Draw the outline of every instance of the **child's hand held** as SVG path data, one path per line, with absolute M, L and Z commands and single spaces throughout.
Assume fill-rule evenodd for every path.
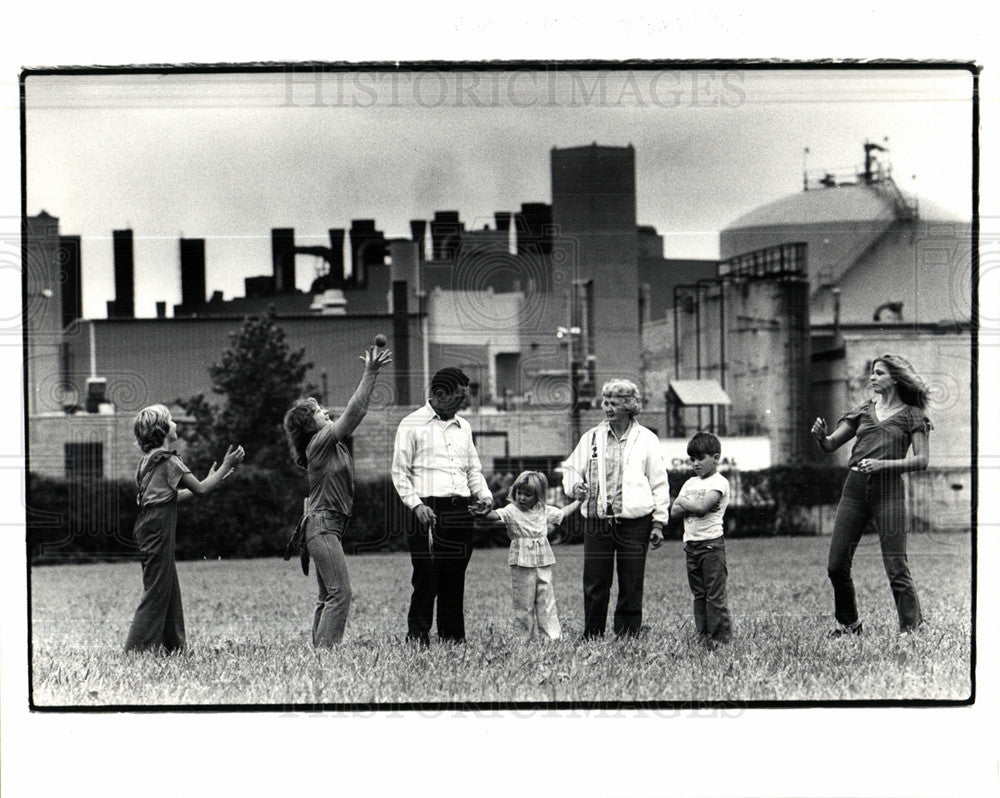
M 485 516 L 492 510 L 492 502 L 485 499 L 478 499 L 473 502 L 470 508 L 471 513 L 476 516 Z

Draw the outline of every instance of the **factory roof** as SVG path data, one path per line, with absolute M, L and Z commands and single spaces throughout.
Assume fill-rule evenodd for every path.
M 763 205 L 741 216 L 726 226 L 725 230 L 810 224 L 821 224 L 851 222 L 891 222 L 895 217 L 894 202 L 890 195 L 875 185 L 859 183 L 798 192 Z M 964 222 L 960 216 L 921 197 L 917 202 L 917 213 L 920 220 L 926 222 Z

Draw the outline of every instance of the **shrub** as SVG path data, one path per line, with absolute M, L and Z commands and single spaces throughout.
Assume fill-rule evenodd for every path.
M 403 550 L 407 548 L 405 535 L 411 521 L 412 513 L 401 501 L 389 476 L 385 475 L 375 479 L 355 482 L 354 508 L 351 521 L 343 540 L 345 552 L 352 553 Z
M 244 465 L 227 477 L 224 486 L 204 500 L 192 498 L 179 506 L 177 550 L 177 559 L 218 558 L 242 558 L 279 555 L 283 553 L 287 542 L 301 514 L 305 482 L 297 475 L 280 470 Z
M 245 465 L 230 475 L 224 486 L 205 500 L 193 498 L 181 503 L 178 509 L 177 559 L 271 556 L 282 552 L 301 511 L 302 488 L 298 479 L 273 471 Z M 28 551 L 33 562 L 47 562 L 91 558 L 117 558 L 139 555 L 131 533 L 138 513 L 135 485 L 130 481 L 94 480 L 62 480 L 29 475 L 27 511 Z
M 28 554 L 33 562 L 60 561 L 67 559 L 118 558 L 137 553 L 131 534 L 137 512 L 135 487 L 129 483 L 99 479 L 83 479 L 67 480 L 47 478 L 29 474 L 27 478 L 26 519 Z
M 281 555 L 301 513 L 306 484 L 303 472 L 244 464 L 228 477 L 224 486 L 205 500 L 193 498 L 179 505 L 176 555 L 178 559 L 243 558 Z M 36 563 L 78 559 L 138 557 L 131 533 L 137 513 L 135 485 L 130 481 L 55 479 L 28 474 L 26 519 L 29 558 Z M 843 479 L 842 468 L 779 468 L 739 474 L 725 519 L 726 534 L 734 537 L 785 534 L 812 534 L 812 507 L 837 503 Z M 406 534 L 414 516 L 401 502 L 388 475 L 356 482 L 353 518 L 344 536 L 344 550 L 350 553 L 406 550 Z M 501 525 L 477 525 L 473 544 L 484 547 L 508 545 L 508 536 Z M 550 536 L 553 541 L 572 544 L 583 540 L 582 518 L 575 512 Z M 496 507 L 506 502 L 506 481 L 503 475 L 488 475 Z M 671 496 L 677 495 L 683 483 L 692 473 L 669 473 Z M 679 539 L 683 526 L 672 522 L 665 534 Z

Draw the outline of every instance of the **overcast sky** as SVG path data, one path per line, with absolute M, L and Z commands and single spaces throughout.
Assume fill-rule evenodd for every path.
M 748 69 L 660 69 L 628 71 L 407 72 L 158 74 L 32 76 L 26 81 L 27 209 L 60 217 L 62 233 L 83 236 L 84 313 L 102 318 L 114 293 L 111 230 L 131 227 L 135 236 L 136 315 L 154 316 L 156 301 L 180 302 L 178 236 L 206 238 L 207 291 L 222 290 L 227 298 L 243 294 L 243 277 L 271 273 L 270 228 L 294 226 L 299 243 L 319 243 L 329 228 L 348 228 L 354 218 L 372 218 L 388 236 L 408 236 L 410 218 L 430 219 L 436 210 L 458 209 L 468 228 L 492 224 L 494 210 L 516 211 L 523 202 L 551 202 L 549 149 L 590 144 L 635 145 L 639 223 L 653 225 L 665 238 L 666 257 L 715 258 L 719 230 L 758 205 L 801 190 L 803 166 L 811 171 L 860 169 L 865 139 L 889 144 L 889 158 L 899 185 L 968 218 L 971 213 L 971 77 L 967 72 L 889 71 L 756 72 Z M 315 274 L 316 259 L 297 258 L 298 287 L 306 290 Z

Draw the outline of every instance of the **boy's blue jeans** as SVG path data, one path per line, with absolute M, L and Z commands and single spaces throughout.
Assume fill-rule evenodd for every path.
M 873 518 L 877 526 L 883 561 L 895 601 L 900 628 L 904 631 L 919 626 L 922 619 L 914 585 L 908 567 L 906 551 L 906 518 L 903 483 L 898 473 L 865 474 L 851 470 L 848 474 L 837 511 L 828 559 L 828 574 L 834 589 L 836 621 L 849 626 L 858 620 L 855 592 L 851 574 L 852 559 L 868 521 Z
M 312 642 L 315 647 L 330 647 L 342 641 L 352 595 L 346 559 L 342 546 L 342 536 L 349 518 L 339 513 L 329 512 L 319 512 L 309 516 L 305 534 L 308 551 L 315 568 L 318 584 L 318 597 L 312 625 Z
M 732 636 L 732 625 L 727 603 L 726 587 L 728 574 L 724 538 L 720 536 L 714 539 L 689 541 L 685 543 L 685 547 L 688 581 L 693 594 L 693 607 L 696 630 L 699 637 L 721 643 L 728 643 Z

